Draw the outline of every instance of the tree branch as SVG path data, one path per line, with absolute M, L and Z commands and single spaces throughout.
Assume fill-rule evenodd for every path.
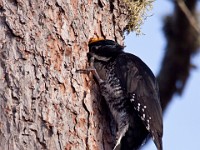
M 163 111 L 171 100 L 174 94 L 181 94 L 185 86 L 186 82 L 189 77 L 190 70 L 192 65 L 191 64 L 191 56 L 195 54 L 198 50 L 199 45 L 198 41 L 199 35 L 196 31 L 196 24 L 190 16 L 195 16 L 195 7 L 198 0 L 191 0 L 184 3 L 185 7 L 182 6 L 183 1 L 178 0 L 174 0 L 175 6 L 174 12 L 171 16 L 167 16 L 165 20 L 164 28 L 163 28 L 167 41 L 167 45 L 160 72 L 159 73 L 158 78 L 160 89 L 161 99 L 161 103 Z M 181 2 L 181 7 L 179 6 Z M 179 1 L 179 5 L 178 2 Z
M 200 29 L 196 20 L 196 19 L 190 11 L 186 5 L 183 0 L 176 0 L 178 5 L 182 11 L 183 11 L 191 25 L 192 27 L 193 25 L 193 27 L 198 33 L 199 35 L 200 33 Z

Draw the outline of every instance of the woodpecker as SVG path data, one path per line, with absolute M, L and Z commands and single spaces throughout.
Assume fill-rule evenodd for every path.
M 89 45 L 88 60 L 89 58 L 90 67 L 86 70 L 92 72 L 98 83 L 100 88 L 101 93 L 104 98 L 113 117 L 117 126 L 116 141 L 115 145 L 113 149 L 128 150 L 135 150 L 139 149 L 145 140 L 150 136 L 151 136 L 158 150 L 162 150 L 162 143 L 163 127 L 162 112 L 160 103 L 159 92 L 158 84 L 155 77 L 150 69 L 141 59 L 134 55 L 123 51 L 124 47 L 120 45 L 116 42 L 112 40 L 104 39 L 94 39 L 94 38 L 89 41 L 88 47 Z

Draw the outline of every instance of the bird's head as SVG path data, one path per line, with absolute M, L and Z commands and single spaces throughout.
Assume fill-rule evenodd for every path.
M 115 58 L 118 55 L 123 52 L 123 50 L 124 46 L 119 45 L 118 43 L 112 40 L 110 40 L 102 38 L 91 38 L 89 41 L 89 45 L 88 43 L 89 49 L 89 54 L 88 52 L 89 57 L 93 57 L 98 60 L 103 61 L 107 61 L 111 59 L 111 58 Z

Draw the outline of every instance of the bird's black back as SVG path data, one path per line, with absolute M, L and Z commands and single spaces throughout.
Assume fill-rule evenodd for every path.
M 162 140 L 161 142 L 163 129 L 162 120 L 162 113 L 160 105 L 159 92 L 158 85 L 154 75 L 147 65 L 139 58 L 137 56 L 127 53 L 121 53 L 115 60 L 116 64 L 115 71 L 116 76 L 120 79 L 121 85 L 127 93 L 129 100 L 132 94 L 135 94 L 135 102 L 129 102 L 130 108 L 130 113 L 133 117 L 133 123 L 129 124 L 133 125 L 130 129 L 126 134 L 122 141 L 122 150 L 129 150 L 128 147 L 132 144 L 134 147 L 134 144 L 140 146 L 145 139 L 147 137 L 148 133 L 146 129 L 148 123 L 147 120 L 149 120 L 149 124 L 150 128 L 149 132 L 155 138 L 155 142 L 158 147 L 162 147 Z M 141 117 L 145 114 L 144 120 L 141 120 Z M 140 110 L 136 107 L 140 104 Z M 129 141 L 133 141 L 130 144 Z M 145 111 L 141 110 L 144 109 Z M 131 136 L 129 135 L 134 134 Z

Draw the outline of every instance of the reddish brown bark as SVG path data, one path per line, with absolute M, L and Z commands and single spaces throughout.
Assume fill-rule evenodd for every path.
M 21 0 L 2 0 L 0 3 L 0 89 L 0 110 L 1 114 L 0 121 L 0 149 L 6 150 L 41 149 L 61 150 L 68 149 L 76 150 L 93 149 L 109 149 L 113 144 L 114 140 L 111 136 L 109 126 L 103 113 L 105 113 L 100 104 L 101 100 L 97 96 L 99 92 L 92 78 L 87 75 L 76 73 L 76 69 L 85 68 L 87 61 L 86 54 L 88 50 L 87 44 L 90 38 L 96 35 L 111 39 L 115 39 L 122 44 L 123 35 L 122 30 L 126 25 L 125 14 L 120 12 L 124 9 L 119 7 L 118 1 L 106 1 L 102 0 L 94 1 L 75 0 L 77 1 L 50 0 L 46 1 L 40 0 L 27 1 Z

